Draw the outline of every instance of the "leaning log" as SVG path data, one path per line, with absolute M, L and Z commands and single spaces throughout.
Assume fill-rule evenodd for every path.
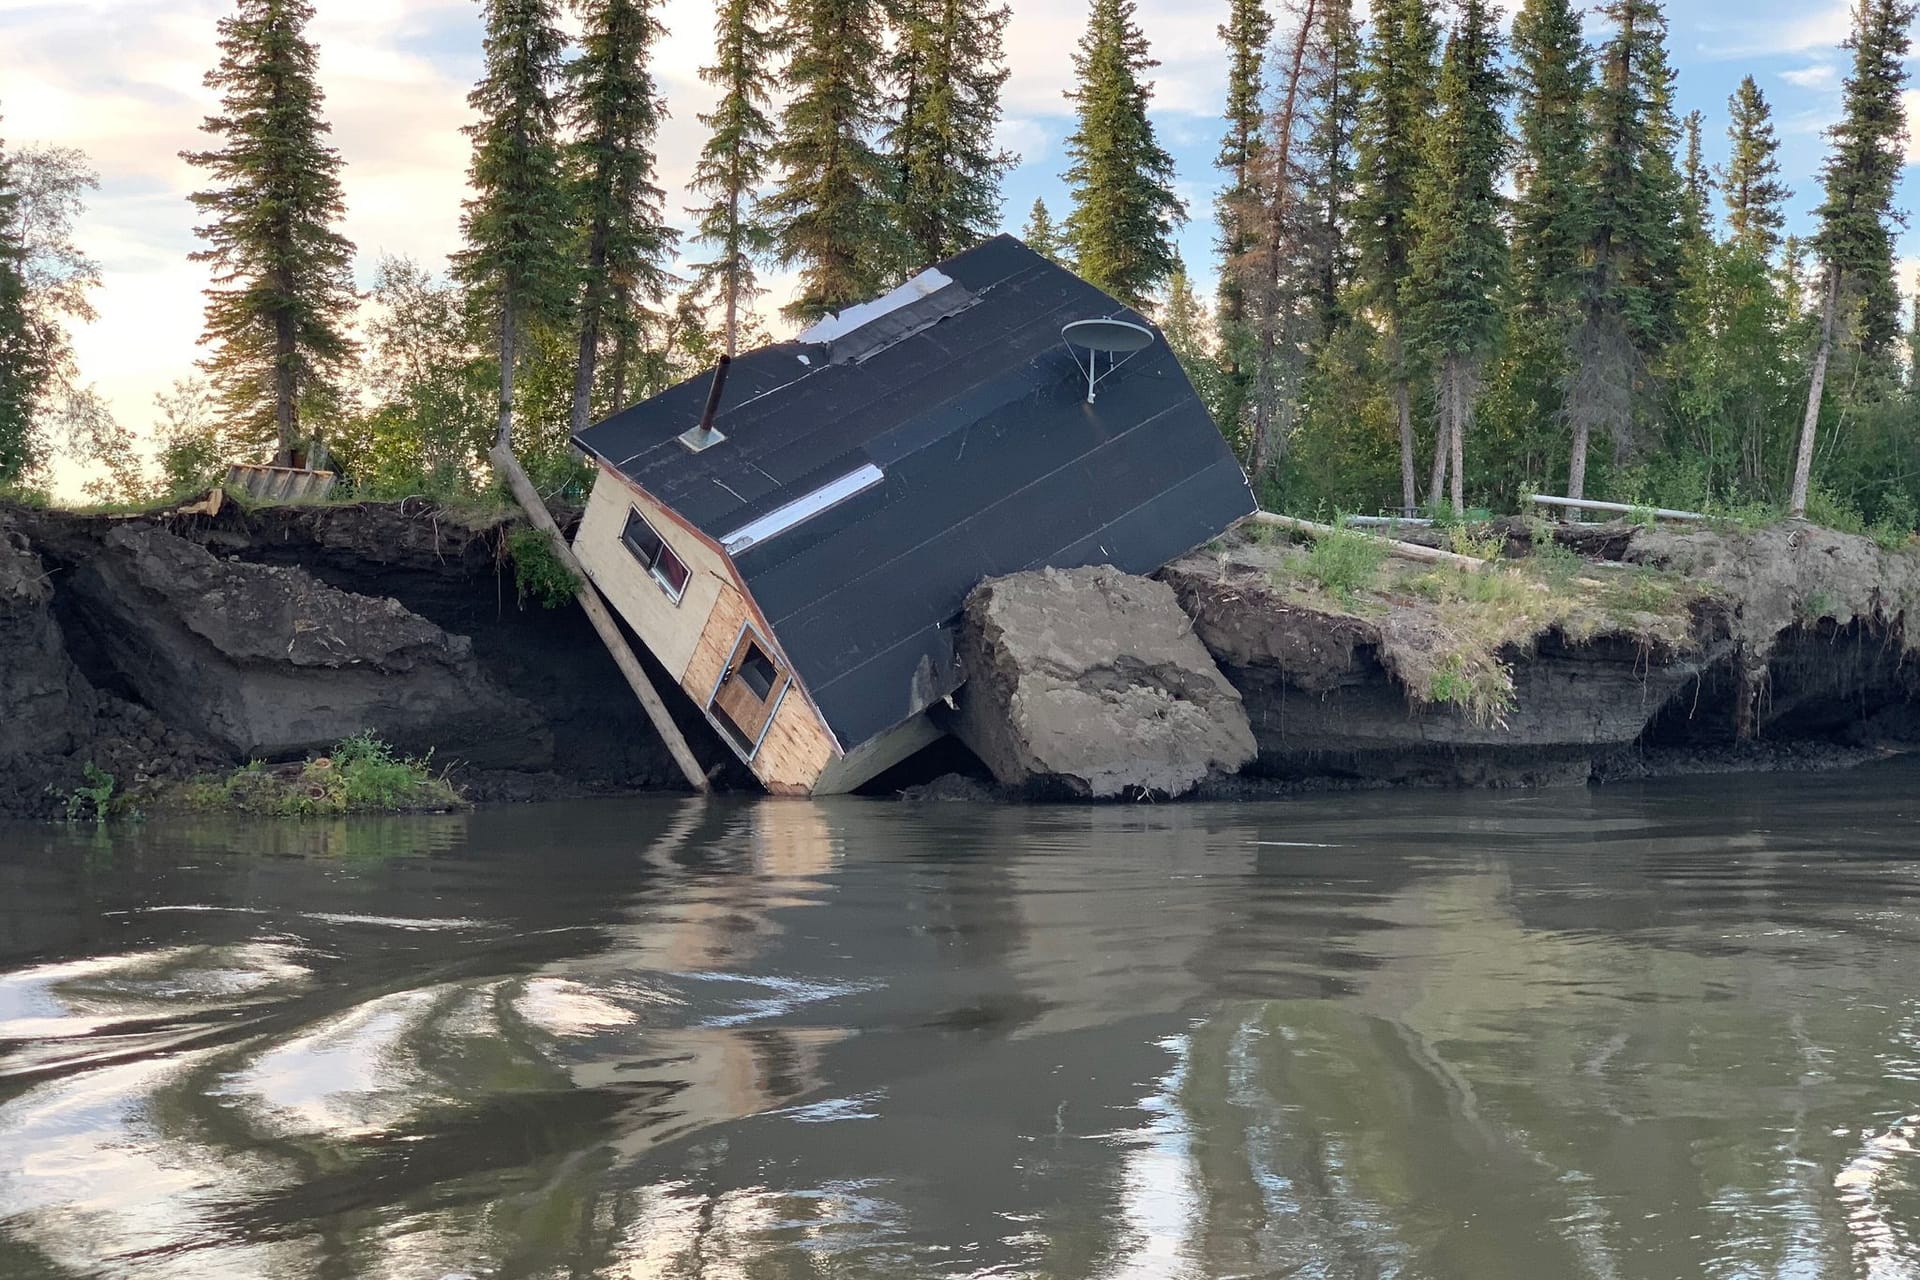
M 633 651 L 557 525 L 545 503 L 507 443 L 500 442 L 489 453 L 490 460 L 533 525 L 546 535 L 557 557 L 577 581 L 575 597 L 692 788 L 700 793 L 709 790 L 708 780 Z
M 1486 568 L 1490 561 L 1389 538 L 1379 538 L 1389 553 L 1399 558 L 1422 563 L 1444 565 L 1468 571 L 1478 571 Z M 1314 537 L 1322 537 L 1342 532 L 1332 526 L 1302 519 L 1257 510 L 1246 519 Z

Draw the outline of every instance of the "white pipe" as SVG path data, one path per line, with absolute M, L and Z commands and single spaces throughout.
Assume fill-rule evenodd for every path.
M 1684 521 L 1704 521 L 1711 518 L 1705 514 L 1664 508 L 1651 508 L 1626 504 L 1535 494 L 1527 495 L 1527 500 L 1533 504 L 1581 510 L 1628 514 L 1650 513 L 1654 518 Z

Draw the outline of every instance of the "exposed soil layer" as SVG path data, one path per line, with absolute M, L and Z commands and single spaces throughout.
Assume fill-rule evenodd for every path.
M 580 613 L 519 603 L 499 516 L 477 517 L 413 502 L 226 510 L 216 517 L 110 517 L 27 509 L 0 509 L 0 815 L 56 817 L 92 762 L 125 789 L 306 755 L 368 728 L 409 752 L 431 752 L 477 800 L 528 800 L 679 787 L 678 772 Z M 1437 696 L 1467 605 L 1393 597 L 1353 610 L 1286 590 L 1259 556 L 1203 551 L 1162 571 L 1199 637 L 1245 704 L 1258 755 L 1238 777 L 1208 779 L 1199 794 L 1224 797 L 1405 784 L 1529 786 L 1710 770 L 1836 767 L 1920 741 L 1920 633 L 1908 625 L 1920 598 L 1920 554 L 1802 525 L 1742 534 L 1611 525 L 1562 534 L 1595 561 L 1572 571 L 1595 578 L 1646 576 L 1689 585 L 1653 613 L 1541 611 L 1552 623 L 1498 632 L 1497 669 L 1512 685 L 1494 715 Z M 655 673 L 684 731 L 721 786 L 752 787 L 752 780 L 679 691 Z M 957 748 L 945 744 L 887 775 L 894 791 L 954 770 Z M 922 795 L 996 795 L 978 782 L 940 784 Z M 1510 554 L 1531 549 L 1519 527 L 1505 531 Z
M 1682 772 L 1819 767 L 1854 762 L 1920 739 L 1920 667 L 1907 623 L 1920 599 L 1920 554 L 1885 551 L 1869 540 L 1806 526 L 1772 528 L 1751 534 L 1647 529 L 1625 524 L 1567 529 L 1561 539 L 1611 564 L 1583 571 L 1658 575 L 1663 613 L 1539 611 L 1560 619 L 1503 640 L 1495 656 L 1511 677 L 1511 703 L 1494 719 L 1433 698 L 1427 653 L 1457 641 L 1420 601 L 1388 599 L 1372 608 L 1304 605 L 1268 556 L 1230 545 L 1185 558 L 1163 571 L 1208 647 L 1243 696 L 1261 751 L 1243 777 L 1278 784 L 1540 785 Z M 1263 790 L 1257 781 L 1226 781 L 1209 789 L 1214 795 Z
M 476 519 L 417 502 L 225 510 L 217 518 L 110 518 L 32 509 L 0 513 L 0 815 L 47 816 L 57 813 L 89 761 L 113 774 L 122 789 L 265 760 L 298 759 L 360 729 L 371 729 L 408 753 L 430 752 L 476 800 L 548 798 L 684 786 L 667 752 L 579 611 L 519 604 L 498 518 Z M 659 673 L 656 679 L 699 756 L 726 782 L 751 782 L 691 706 Z

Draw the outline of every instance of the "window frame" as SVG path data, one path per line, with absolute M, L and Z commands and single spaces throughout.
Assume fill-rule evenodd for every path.
M 677 606 L 681 603 L 692 576 L 690 567 L 637 507 L 630 506 L 619 540 L 634 559 L 655 582 L 672 603 Z M 636 524 L 645 531 L 657 547 L 651 555 L 645 554 L 632 537 Z M 677 589 L 660 566 L 669 561 L 680 569 L 681 581 Z

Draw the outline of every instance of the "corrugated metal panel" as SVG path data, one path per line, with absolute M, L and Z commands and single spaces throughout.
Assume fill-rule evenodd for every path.
M 236 464 L 230 467 L 225 487 L 240 492 L 257 501 L 288 503 L 325 500 L 337 479 L 334 472 L 258 465 Z

